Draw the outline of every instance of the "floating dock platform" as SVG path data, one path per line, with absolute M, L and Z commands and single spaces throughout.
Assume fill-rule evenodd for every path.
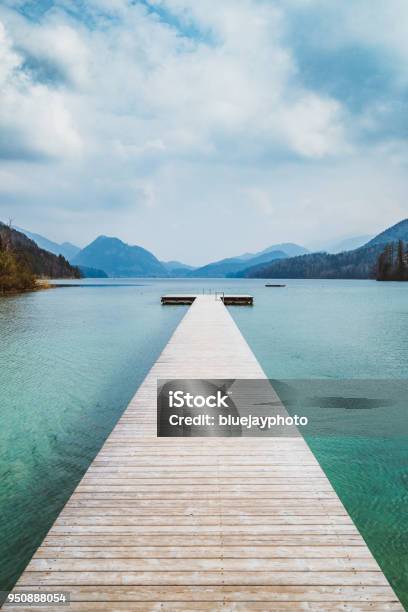
M 18 581 L 14 591 L 70 592 L 69 612 L 116 611 L 207 611 L 224 612 L 306 610 L 319 612 L 404 610 L 384 575 L 303 438 L 156 438 L 156 379 L 266 378 L 263 370 L 222 302 L 209 295 L 197 296 L 168 343 Z M 29 607 L 8 605 L 6 610 L 62 610 L 61 606 Z
M 216 292 L 212 294 L 207 294 L 214 300 L 218 300 L 222 302 L 226 305 L 253 305 L 254 299 L 252 295 L 247 295 L 237 294 L 233 295 L 229 294 L 225 294 L 222 292 Z M 180 304 L 187 305 L 191 305 L 199 294 L 183 294 L 181 295 L 169 294 L 161 297 L 161 303 L 164 305 L 175 305 Z

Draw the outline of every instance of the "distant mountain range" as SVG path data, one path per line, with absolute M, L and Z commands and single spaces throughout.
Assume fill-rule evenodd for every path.
M 372 235 L 359 235 L 361 236 L 350 237 L 339 240 L 325 241 L 315 242 L 312 247 L 309 248 L 310 252 L 324 252 L 336 254 L 342 252 L 356 249 L 368 243 L 373 237 Z
M 39 247 L 56 255 L 60 255 L 60 254 L 68 260 L 71 260 L 81 249 L 73 244 L 69 242 L 65 242 L 61 244 L 52 241 L 40 235 L 26 230 L 18 227 L 14 228 L 21 232 L 36 243 Z
M 166 262 L 161 262 L 165 268 L 167 272 L 168 276 L 173 277 L 181 278 L 190 276 L 190 274 L 195 268 L 191 266 L 178 261 L 170 261 Z
M 399 240 L 408 241 L 408 219 L 405 219 L 374 237 L 365 245 L 359 248 L 335 254 L 331 254 L 324 252 L 313 253 L 305 255 L 248 267 L 238 272 L 233 276 L 249 278 L 374 278 L 377 259 L 385 244 Z
M 166 262 L 162 261 L 161 263 L 169 270 L 177 269 L 194 270 L 195 268 L 194 266 L 188 265 L 178 261 L 168 261 Z
M 404 220 L 374 237 L 368 236 L 359 236 L 338 241 L 326 242 L 327 250 L 320 252 L 311 252 L 304 247 L 294 243 L 284 243 L 274 244 L 256 253 L 247 253 L 224 259 L 196 268 L 178 261 L 160 261 L 149 251 L 139 246 L 127 244 L 116 237 L 100 236 L 82 250 L 73 244 L 67 242 L 59 244 L 33 232 L 23 231 L 40 247 L 55 254 L 62 254 L 75 266 L 79 267 L 83 276 L 92 277 L 157 277 L 210 278 L 238 277 L 261 278 L 367 278 L 372 275 L 377 256 L 385 243 L 401 239 L 408 241 L 408 220 Z
M 237 277 L 250 278 L 288 278 L 328 278 L 350 278 L 361 279 L 374 277 L 376 260 L 382 248 L 377 246 L 363 247 L 357 250 L 347 251 L 337 254 L 332 254 L 321 252 L 286 259 L 250 267 L 236 274 Z
M 277 243 L 279 244 L 274 244 L 266 248 L 261 251 L 254 253 L 246 253 L 231 259 L 249 260 L 274 251 L 282 251 L 289 257 L 305 254 L 310 252 L 309 249 L 294 243 Z
M 189 276 L 193 277 L 220 278 L 225 277 L 228 275 L 235 274 L 248 267 L 278 259 L 282 259 L 296 255 L 307 253 L 307 249 L 294 243 L 284 243 L 271 246 L 255 254 L 248 253 L 214 262 L 190 272 Z
M 198 278 L 202 277 L 209 278 L 224 278 L 229 275 L 237 273 L 242 270 L 243 270 L 252 264 L 254 265 L 261 262 L 269 262 L 276 259 L 286 258 L 288 256 L 282 251 L 276 251 L 269 253 L 265 256 L 255 257 L 251 259 L 244 259 L 244 260 L 236 258 L 225 259 L 202 267 L 195 270 L 188 275 L 191 277 Z

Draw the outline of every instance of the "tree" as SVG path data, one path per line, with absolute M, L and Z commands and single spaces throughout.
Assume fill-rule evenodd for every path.
M 385 246 L 383 252 L 378 256 L 377 264 L 376 279 L 382 281 L 408 281 L 408 253 L 402 240 L 399 239 L 396 250 L 393 243 L 390 243 Z
M 407 271 L 406 267 L 405 254 L 405 250 L 403 241 L 399 239 L 398 243 L 397 252 L 396 275 L 399 280 L 404 280 Z
M 386 252 L 384 251 L 378 256 L 376 279 L 379 280 L 386 280 L 388 276 L 389 265 Z
M 26 291 L 35 288 L 35 278 L 28 266 L 22 261 L 20 261 L 18 253 L 13 249 L 12 238 L 12 233 L 10 224 L 3 229 L 0 239 L 0 294 L 3 294 L 15 291 Z

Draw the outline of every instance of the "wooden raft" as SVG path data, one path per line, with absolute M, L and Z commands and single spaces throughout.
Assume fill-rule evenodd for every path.
M 198 296 L 189 310 L 17 583 L 16 590 L 69 591 L 71 596 L 70 612 L 100 610 L 193 611 L 296 610 L 404 610 L 303 438 L 156 438 L 156 378 L 262 378 L 266 376 L 223 303 L 212 296 Z M 49 606 L 35 609 L 60 610 L 65 608 Z M 25 608 L 8 606 L 18 612 Z

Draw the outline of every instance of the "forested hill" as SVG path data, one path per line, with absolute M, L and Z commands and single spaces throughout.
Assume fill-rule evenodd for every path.
M 36 243 L 20 232 L 0 222 L 0 293 L 11 291 L 27 290 L 34 287 L 36 278 L 80 278 L 80 271 L 76 268 L 71 266 L 64 257 L 55 255 L 38 247 Z
M 233 275 L 237 277 L 258 278 L 305 278 L 314 279 L 318 278 L 335 279 L 361 279 L 376 278 L 378 259 L 386 244 L 394 242 L 398 240 L 408 242 L 408 219 L 404 219 L 379 234 L 363 246 L 353 250 L 332 254 L 325 252 L 319 252 L 270 262 L 245 269 Z
M 384 245 L 377 245 L 361 247 L 357 249 L 336 254 L 330 254 L 322 252 L 273 261 L 269 263 L 248 268 L 237 274 L 238 277 L 255 278 L 305 278 L 314 279 L 319 278 L 334 279 L 345 278 L 356 279 L 375 278 L 377 259 L 382 250 Z
M 407 243 L 408 239 L 408 219 L 404 219 L 399 222 L 388 228 L 376 236 L 367 243 L 366 246 L 371 246 L 380 244 L 384 245 L 401 240 Z

